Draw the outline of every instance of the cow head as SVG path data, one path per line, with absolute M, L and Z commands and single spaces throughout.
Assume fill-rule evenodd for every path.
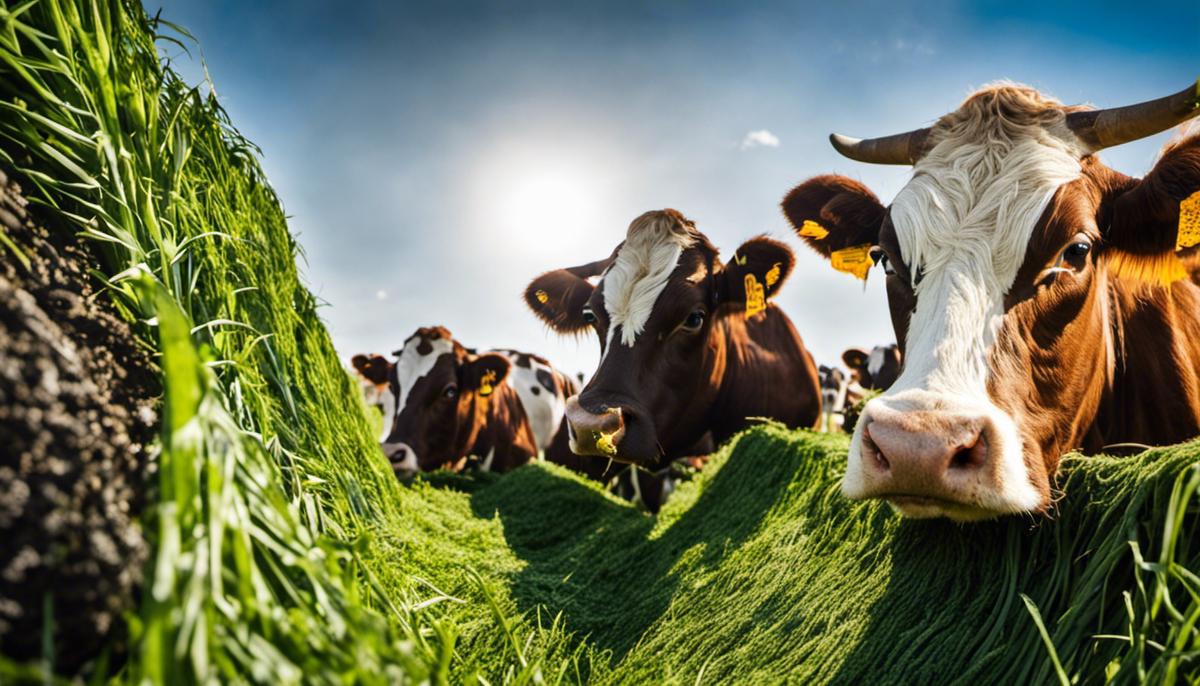
M 551 271 L 534 279 L 525 292 L 526 302 L 538 317 L 560 333 L 594 332 L 600 343 L 602 360 L 581 393 L 568 401 L 567 412 L 573 451 L 644 465 L 654 464 L 667 452 L 701 434 L 706 412 L 718 393 L 726 348 L 718 341 L 729 317 L 755 317 L 772 305 L 767 302 L 780 288 L 792 268 L 794 257 L 785 245 L 761 236 L 744 243 L 727 263 L 721 265 L 717 249 L 680 213 L 671 209 L 644 213 L 630 224 L 626 238 L 607 259 L 579 267 Z
M 886 498 L 904 515 L 969 520 L 1045 510 L 1051 501 L 1051 480 L 1063 452 L 1080 446 L 1096 415 L 1102 393 L 1115 363 L 1109 278 L 1140 280 L 1153 289 L 1187 274 L 1179 260 L 1180 208 L 1200 187 L 1200 146 L 1194 139 L 1167 152 L 1144 180 L 1135 180 L 1108 169 L 1092 154 L 1101 148 L 1155 133 L 1198 113 L 1196 87 L 1151 103 L 1098 112 L 1063 106 L 1029 88 L 1002 84 L 979 91 L 929 129 L 876 140 L 831 139 L 843 154 L 868 162 L 913 164 L 913 177 L 886 208 L 863 185 L 842 176 L 821 176 L 805 182 L 785 196 L 782 209 L 807 244 L 842 269 L 865 253 L 885 275 L 893 326 L 904 357 L 903 371 L 889 390 L 866 405 L 852 440 L 842 492 L 853 498 Z
M 390 375 L 389 387 L 395 401 L 391 427 L 381 445 L 396 471 L 402 474 L 446 468 L 461 468 L 485 421 L 488 405 L 509 372 L 510 361 L 502 355 L 491 353 L 476 355 L 455 341 L 449 331 L 442 327 L 427 327 L 419 329 L 405 341 Z
M 850 370 L 854 381 L 864 390 L 885 390 L 893 384 L 899 375 L 902 365 L 899 347 L 893 344 L 886 346 L 875 346 L 870 353 L 858 348 L 847 349 L 842 356 L 843 361 Z
M 840 368 L 821 365 L 818 368 L 818 377 L 822 395 L 822 408 L 828 412 L 840 412 L 844 407 L 849 378 Z
M 359 354 L 353 356 L 351 362 L 353 367 L 365 381 L 374 385 L 387 385 L 392 363 L 383 356 L 376 354 L 369 355 Z

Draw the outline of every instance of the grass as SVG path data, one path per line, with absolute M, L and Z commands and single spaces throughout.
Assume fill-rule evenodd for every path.
M 154 552 L 138 612 L 129 618 L 133 650 L 125 661 L 90 675 L 96 680 L 135 683 L 396 683 L 764 683 L 1112 683 L 1197 681 L 1197 620 L 1200 616 L 1195 492 L 1200 482 L 1200 445 L 1190 444 L 1123 458 L 1066 459 L 1062 482 L 1066 495 L 1051 520 L 1015 519 L 965 528 L 945 522 L 902 522 L 878 505 L 849 503 L 836 492 L 847 439 L 761 427 L 740 436 L 654 520 L 554 466 L 535 466 L 502 477 L 435 475 L 401 486 L 377 451 L 372 428 L 295 266 L 300 254 L 251 144 L 239 135 L 210 91 L 182 83 L 157 50 L 189 45 L 187 34 L 127 1 L 34 0 L 0 6 L 0 162 L 18 173 L 40 219 L 97 247 L 96 277 L 160 362 L 165 390 L 153 504 L 142 522 Z M 52 666 L 0 664 L 0 678 L 52 680 Z

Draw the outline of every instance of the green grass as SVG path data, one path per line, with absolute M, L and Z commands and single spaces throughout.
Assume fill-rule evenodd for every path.
M 1054 516 L 962 527 L 945 522 L 902 522 L 878 505 L 849 503 L 836 493 L 847 439 L 762 427 L 740 436 L 654 520 L 557 467 L 533 466 L 502 477 L 435 475 L 401 486 L 377 451 L 375 434 L 296 270 L 299 251 L 250 143 L 240 136 L 207 90 L 186 85 L 161 61 L 155 45 L 190 44 L 182 30 L 147 17 L 134 1 L 37 0 L 0 6 L 0 161 L 19 174 L 41 220 L 96 247 L 95 275 L 159 359 L 165 384 L 161 449 L 144 530 L 154 550 L 140 607 L 130 619 L 133 653 L 106 678 L 119 682 L 391 683 L 396 682 L 794 683 L 1086 683 L 1197 680 L 1198 559 L 1195 491 L 1200 482 L 1200 446 L 1191 444 L 1124 459 L 1067 459 L 1062 484 L 1066 494 Z M 1 663 L 0 678 L 42 678 L 42 667 Z

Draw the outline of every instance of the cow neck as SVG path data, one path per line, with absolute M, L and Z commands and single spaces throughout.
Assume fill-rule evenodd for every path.
M 1153 444 L 1159 445 L 1180 442 L 1200 434 L 1200 287 L 1195 280 L 1180 281 L 1169 287 L 1134 286 L 1110 276 L 1108 288 L 1110 302 L 1111 334 L 1109 341 L 1115 361 L 1108 375 L 1092 433 L 1100 438 L 1103 446 L 1124 443 Z
M 475 392 L 473 402 L 476 421 L 468 422 L 473 426 L 466 430 L 467 435 L 463 439 L 461 455 L 475 455 L 482 461 L 491 453 L 491 471 L 503 472 L 522 464 L 531 456 L 536 456 L 536 449 L 524 410 L 517 393 L 508 383 L 499 384 L 491 397 L 481 397 Z M 464 431 L 461 422 L 460 432 Z

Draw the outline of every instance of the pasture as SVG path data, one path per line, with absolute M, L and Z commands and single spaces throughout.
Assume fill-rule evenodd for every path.
M 1197 544 L 1200 443 L 1153 449 L 1132 457 L 1068 458 L 1057 483 L 1063 495 L 1048 518 L 1013 518 L 979 525 L 902 521 L 881 504 L 852 503 L 838 495 L 848 439 L 765 424 L 739 434 L 653 518 L 555 466 L 533 465 L 502 476 L 435 473 L 401 484 L 379 452 L 375 431 L 296 266 L 302 250 L 249 142 L 205 89 L 184 83 L 161 59 L 155 41 L 188 40 L 181 30 L 148 16 L 136 1 L 38 0 L 0 8 L 0 168 L 19 184 L 33 220 L 58 245 L 79 244 L 82 252 L 48 258 L 22 234 L 0 233 L 0 254 L 21 274 L 61 258 L 92 278 L 97 306 L 128 325 L 160 383 L 141 392 L 154 408 L 152 459 L 128 474 L 140 498 L 127 531 L 145 542 L 144 558 L 130 565 L 133 584 L 102 600 L 120 608 L 121 621 L 91 654 L 68 664 L 61 656 L 96 627 L 75 625 L 56 613 L 57 576 L 52 555 L 22 586 L 0 586 L 0 599 L 39 614 L 41 633 L 3 636 L 0 681 L 126 683 L 972 683 L 1165 683 L 1200 680 L 1200 548 Z M 22 481 L 7 453 L 0 468 L 4 493 Z

